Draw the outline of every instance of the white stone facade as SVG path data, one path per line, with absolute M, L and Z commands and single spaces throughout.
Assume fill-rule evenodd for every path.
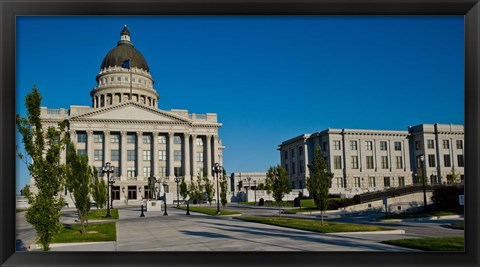
M 437 156 L 434 166 L 427 168 L 427 184 L 436 183 L 446 183 L 446 178 L 453 168 L 463 178 L 464 172 L 463 145 L 464 147 L 463 125 L 427 124 L 410 127 L 408 131 L 363 130 L 349 129 L 330 129 L 311 134 L 304 134 L 283 142 L 279 147 L 281 161 L 281 165 L 286 169 L 293 188 L 306 188 L 306 179 L 309 175 L 308 164 L 310 164 L 316 147 L 320 147 L 322 151 L 322 157 L 328 162 L 328 171 L 334 174 L 330 191 L 331 194 L 353 195 L 368 191 L 375 191 L 393 187 L 401 187 L 415 183 L 419 181 L 418 176 L 423 171 L 415 163 L 419 155 L 424 154 L 427 159 L 430 154 L 442 155 L 442 160 Z M 415 149 L 415 142 L 419 141 L 424 145 L 428 140 L 435 140 L 435 145 L 425 153 L 422 144 L 421 149 Z M 449 148 L 443 148 L 443 140 L 449 140 Z M 450 163 L 445 165 L 445 159 L 446 155 L 452 159 Z M 430 164 L 426 158 L 425 164 Z

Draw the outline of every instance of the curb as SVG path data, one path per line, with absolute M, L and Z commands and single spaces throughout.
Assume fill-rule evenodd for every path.
M 99 242 L 85 242 L 65 243 L 51 243 L 50 245 L 50 249 L 51 251 L 55 249 L 55 248 L 74 247 L 78 247 L 85 248 L 91 245 L 114 245 L 114 246 L 116 250 L 117 245 L 117 241 L 103 241 Z M 29 247 L 28 251 L 42 251 L 41 249 L 41 245 L 33 244 Z M 92 251 L 90 250 L 86 250 L 82 249 L 80 250 L 73 248 L 69 251 Z M 109 251 L 111 250 L 107 250 L 105 251 Z
M 373 231 L 355 232 L 344 232 L 332 233 L 328 233 L 326 234 L 337 235 L 345 235 L 358 234 L 362 235 L 367 234 L 405 234 L 405 230 L 388 230 L 384 231 Z
M 383 222 L 412 222 L 429 221 L 433 220 L 452 219 L 457 219 L 464 218 L 464 215 L 449 215 L 445 216 L 441 216 L 425 217 L 414 218 L 402 219 L 394 219 L 378 220 L 376 221 Z

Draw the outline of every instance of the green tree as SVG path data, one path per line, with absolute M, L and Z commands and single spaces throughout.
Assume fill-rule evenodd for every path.
M 185 183 L 185 179 L 184 177 L 181 181 L 179 188 L 180 192 L 179 190 L 179 193 L 182 198 L 184 202 L 185 200 L 189 195 L 188 186 L 186 182 Z
M 92 175 L 91 191 L 92 197 L 96 204 L 98 210 L 98 208 L 103 209 L 106 207 L 108 194 L 108 188 L 106 183 L 104 179 L 99 178 L 98 175 L 97 169 L 92 167 L 91 169 L 90 167 L 91 177 Z
M 214 196 L 215 193 L 214 184 L 208 177 L 206 173 L 204 173 L 203 178 L 202 178 L 204 182 L 203 186 L 205 193 L 206 198 L 209 203 L 210 207 L 211 206 Z
M 29 184 L 26 184 L 21 190 L 20 192 L 22 197 L 23 196 L 28 197 L 30 194 L 30 188 Z
M 262 183 L 261 182 L 258 186 L 258 190 L 265 190 L 265 185 Z
M 77 210 L 78 216 L 81 226 L 81 234 L 85 233 L 88 221 L 87 216 L 91 206 L 90 196 L 90 192 L 92 180 L 92 173 L 91 168 L 88 164 L 88 159 L 86 155 L 78 155 L 74 144 L 69 139 L 67 149 L 65 176 L 66 185 L 68 190 Z
M 196 194 L 196 199 L 200 205 L 201 205 L 204 199 L 204 185 L 202 183 L 203 180 L 201 176 L 199 174 L 197 177 L 197 184 L 196 189 L 198 189 L 194 191 Z
M 222 175 L 219 182 L 220 188 L 220 200 L 223 208 L 227 204 L 228 200 L 227 198 L 228 186 L 226 171 L 223 167 Z
M 198 202 L 198 196 L 202 194 L 199 193 L 199 190 L 197 185 L 192 178 L 188 187 L 188 195 L 190 199 L 194 203 Z
M 266 174 L 266 185 L 268 194 L 272 193 L 274 200 L 278 204 L 279 208 L 279 214 L 280 216 L 282 200 L 285 195 L 291 192 L 291 185 L 288 179 L 286 170 L 279 165 L 269 168 Z
M 447 180 L 448 184 L 456 184 L 460 182 L 460 176 L 458 172 L 453 168 L 452 168 L 450 173 L 447 176 Z
M 309 165 L 310 177 L 307 177 L 307 188 L 316 206 L 321 212 L 321 223 L 323 226 L 323 219 L 324 213 L 327 208 L 327 202 L 328 194 L 333 174 L 328 172 L 327 163 L 323 159 L 321 155 L 321 151 L 320 147 L 317 147 L 312 161 L 312 165 Z
M 66 121 L 60 122 L 57 127 L 52 126 L 44 127 L 40 118 L 41 111 L 40 108 L 42 97 L 35 85 L 32 90 L 25 98 L 25 102 L 27 117 L 22 117 L 16 114 L 16 124 L 21 135 L 26 152 L 33 160 L 29 163 L 25 161 L 30 174 L 33 179 L 38 192 L 29 194 L 28 201 L 30 205 L 26 212 L 26 221 L 32 225 L 36 232 L 36 240 L 42 247 L 46 251 L 50 250 L 50 244 L 53 237 L 57 234 L 61 227 L 60 220 L 61 210 L 64 204 L 64 200 L 59 193 L 63 187 L 64 167 L 60 162 L 60 154 L 65 146 L 65 129 L 67 125 Z M 19 157 L 24 161 L 24 155 L 19 154 Z

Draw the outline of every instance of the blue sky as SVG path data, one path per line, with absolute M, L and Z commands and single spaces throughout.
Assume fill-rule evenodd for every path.
M 119 39 L 124 23 L 128 26 L 134 46 L 145 56 L 155 82 L 154 87 L 160 95 L 159 109 L 186 109 L 194 113 L 217 113 L 219 122 L 224 123 L 219 133 L 225 146 L 224 165 L 228 172 L 251 171 L 266 171 L 268 167 L 279 163 L 278 145 L 284 140 L 306 133 L 311 133 L 329 128 L 342 128 L 406 130 L 408 126 L 423 123 L 464 123 L 464 16 L 212 16 L 44 17 L 34 17 L 17 17 L 16 56 L 16 97 L 17 113 L 25 115 L 24 98 L 35 83 L 44 97 L 42 105 L 53 108 L 67 108 L 71 105 L 91 105 L 90 91 L 96 84 L 95 79 L 103 58 Z M 29 181 L 28 173 L 23 163 L 17 161 L 17 192 Z

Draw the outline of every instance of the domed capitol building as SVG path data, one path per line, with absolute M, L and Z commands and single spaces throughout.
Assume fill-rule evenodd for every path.
M 77 154 L 88 154 L 89 164 L 97 168 L 100 177 L 104 177 L 101 168 L 108 162 L 115 167 L 112 176 L 116 179 L 111 191 L 114 205 L 140 204 L 144 198 L 149 198 L 148 178 L 153 176 L 160 182 L 166 182 L 167 203 L 172 203 L 176 196 L 176 188 L 175 177 L 185 177 L 187 182 L 205 172 L 212 179 L 212 166 L 218 162 L 222 166 L 222 145 L 218 131 L 222 124 L 217 121 L 217 113 L 200 114 L 190 113 L 186 110 L 162 110 L 158 108 L 160 95 L 154 88 L 154 81 L 145 58 L 134 46 L 130 38 L 130 33 L 125 25 L 116 46 L 108 52 L 101 63 L 100 71 L 96 77 L 97 85 L 89 92 L 92 99 L 91 106 L 79 106 L 71 105 L 69 109 L 54 109 L 45 107 L 41 107 L 41 118 L 46 126 L 57 126 L 58 122 L 65 120 L 69 121 L 68 133 L 76 146 Z M 156 190 L 163 191 L 164 187 L 157 183 Z M 62 154 L 62 161 L 65 161 L 66 155 L 65 150 Z M 70 197 L 66 195 L 66 200 L 72 205 Z M 30 183 L 34 187 L 33 178 Z

